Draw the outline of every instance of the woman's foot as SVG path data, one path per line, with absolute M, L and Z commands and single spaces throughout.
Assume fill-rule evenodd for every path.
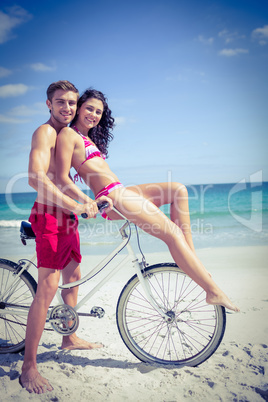
M 241 311 L 240 310 L 237 306 L 235 306 L 223 292 L 220 294 L 216 294 L 207 292 L 206 301 L 208 304 L 215 305 L 220 305 L 230 310 L 237 312 Z

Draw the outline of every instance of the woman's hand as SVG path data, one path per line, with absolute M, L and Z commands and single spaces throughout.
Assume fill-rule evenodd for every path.
M 100 204 L 106 202 L 110 205 L 104 210 L 107 212 L 111 211 L 113 207 L 113 203 L 111 199 L 105 196 L 101 196 L 103 197 L 99 197 L 96 201 L 92 201 L 84 204 L 79 204 L 78 208 L 74 211 L 77 215 L 78 215 L 87 214 L 85 215 L 84 215 L 85 219 L 95 218 L 99 211 L 98 206 Z
M 102 196 L 100 197 L 96 200 L 97 204 L 101 204 L 102 203 L 107 202 L 109 203 L 109 207 L 105 208 L 105 212 L 107 213 L 111 211 L 113 208 L 113 203 L 111 199 L 105 196 Z

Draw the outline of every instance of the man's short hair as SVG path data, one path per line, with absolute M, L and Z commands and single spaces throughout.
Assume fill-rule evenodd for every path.
M 51 103 L 54 94 L 56 90 L 72 91 L 73 92 L 77 93 L 77 97 L 79 97 L 79 92 L 77 88 L 70 82 L 66 80 L 60 80 L 49 85 L 48 89 L 47 90 L 47 98 Z

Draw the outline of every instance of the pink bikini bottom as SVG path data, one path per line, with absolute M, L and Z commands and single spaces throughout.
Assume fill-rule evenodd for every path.
M 107 196 L 113 191 L 119 188 L 124 187 L 124 186 L 122 183 L 118 182 L 113 182 L 106 186 L 101 190 L 98 193 L 95 198 L 96 199 L 97 199 L 102 196 Z M 105 212 L 104 210 L 101 214 L 103 218 L 110 220 L 110 219 Z

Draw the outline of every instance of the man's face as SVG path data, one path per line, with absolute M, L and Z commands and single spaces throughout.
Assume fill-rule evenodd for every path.
M 51 117 L 55 119 L 57 122 L 66 126 L 72 121 L 76 113 L 78 96 L 75 92 L 71 91 L 65 91 L 60 89 L 55 91 L 51 101 L 48 100 L 46 101 L 47 105 L 51 111 Z

